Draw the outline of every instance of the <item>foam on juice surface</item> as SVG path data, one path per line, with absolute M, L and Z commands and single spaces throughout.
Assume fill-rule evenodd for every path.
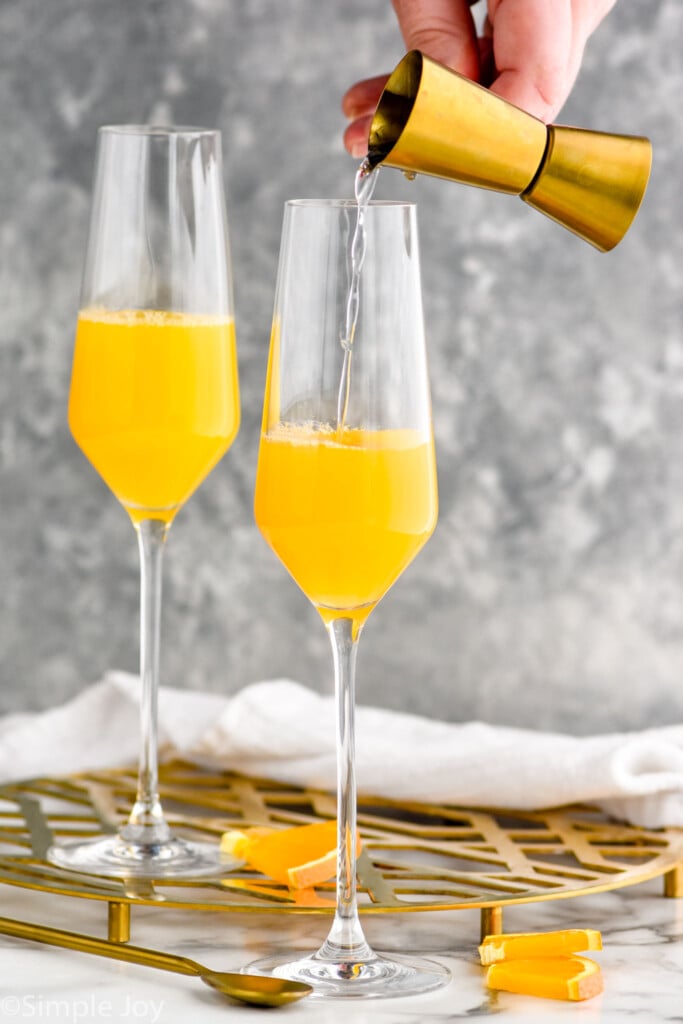
M 98 323 L 117 325 L 123 327 L 166 327 L 170 326 L 195 327 L 215 326 L 231 323 L 233 317 L 226 315 L 220 315 L 189 313 L 149 309 L 133 309 L 113 310 L 102 307 L 91 306 L 79 311 L 79 320 Z

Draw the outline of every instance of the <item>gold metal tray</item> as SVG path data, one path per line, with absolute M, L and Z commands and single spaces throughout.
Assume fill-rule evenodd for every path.
M 669 896 L 683 896 L 683 829 L 647 830 L 615 823 L 594 807 L 576 806 L 539 812 L 468 809 L 444 805 L 399 802 L 360 797 L 358 818 L 364 844 L 358 867 L 360 905 L 363 913 L 481 908 L 483 933 L 502 931 L 502 908 L 506 905 L 595 893 L 664 876 L 664 893 Z M 132 905 L 148 905 L 200 911 L 279 911 L 313 913 L 334 909 L 334 884 L 294 892 L 248 869 L 235 870 L 218 879 L 145 880 L 105 878 L 65 871 L 46 863 L 45 854 L 52 842 L 114 831 L 127 814 L 135 794 L 136 774 L 132 768 L 60 778 L 42 778 L 0 786 L 0 882 L 50 893 L 94 899 L 107 902 L 110 940 L 128 941 Z M 227 829 L 261 825 L 286 826 L 335 817 L 335 802 L 331 794 L 202 768 L 177 760 L 161 767 L 160 790 L 169 821 L 177 832 L 192 838 L 218 838 Z

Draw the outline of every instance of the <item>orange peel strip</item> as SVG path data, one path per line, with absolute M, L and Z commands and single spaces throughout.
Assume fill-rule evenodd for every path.
M 241 832 L 234 830 L 223 835 L 221 843 L 222 850 L 246 861 L 249 866 L 276 881 L 293 888 L 311 888 L 334 877 L 336 873 L 337 861 L 336 843 L 337 837 L 337 822 L 333 819 L 308 825 L 279 829 L 251 829 Z M 357 835 L 357 854 L 361 848 L 361 836 Z
M 487 970 L 486 984 L 491 989 L 561 1000 L 580 1001 L 594 997 L 603 991 L 603 981 L 599 965 L 590 959 L 577 956 L 560 956 L 502 961 L 491 965 Z
M 602 937 L 599 931 L 592 929 L 568 929 L 542 933 L 513 933 L 487 936 L 478 948 L 481 964 L 485 966 L 504 960 L 521 959 L 534 959 L 602 949 Z
M 254 839 L 268 834 L 274 830 L 268 827 L 265 826 L 261 827 L 253 827 L 244 831 L 238 830 L 230 830 L 226 832 L 221 836 L 220 847 L 221 852 L 241 860 L 246 860 L 249 848 Z

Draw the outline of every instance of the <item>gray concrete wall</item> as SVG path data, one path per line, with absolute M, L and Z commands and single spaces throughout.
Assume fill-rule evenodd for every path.
M 441 494 L 441 519 L 432 541 L 368 622 L 359 659 L 359 700 L 451 718 L 469 717 L 585 732 L 668 722 L 683 714 L 683 383 L 681 174 L 683 106 L 683 7 L 679 0 L 622 0 L 590 42 L 581 76 L 561 120 L 653 138 L 655 164 L 645 205 L 625 242 L 610 255 L 600 254 L 512 199 L 426 179 L 408 185 L 397 172 L 383 171 L 377 195 L 418 200 Z M 166 553 L 163 677 L 168 684 L 228 693 L 255 679 L 285 674 L 321 690 L 330 686 L 330 659 L 323 627 L 255 530 L 250 510 L 283 200 L 296 196 L 350 194 L 354 165 L 341 146 L 340 96 L 351 81 L 392 67 L 404 51 L 389 0 L 3 0 L 0 4 L 0 509 L 2 567 L 0 709 L 42 707 L 60 701 L 111 667 L 135 670 L 137 659 L 137 549 L 127 517 L 69 438 L 66 405 L 96 130 L 101 123 L 168 120 L 222 128 L 237 307 L 244 426 L 231 451 L 176 520 Z

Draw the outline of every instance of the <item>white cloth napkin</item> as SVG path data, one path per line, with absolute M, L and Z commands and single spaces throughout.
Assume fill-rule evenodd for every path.
M 391 799 L 449 803 L 467 806 L 538 809 L 576 802 L 594 802 L 613 815 L 648 828 L 683 825 L 683 725 L 584 738 L 476 723 L 455 724 L 359 705 L 356 722 L 356 760 L 359 791 Z M 334 702 L 286 679 L 251 684 L 232 697 L 161 688 L 158 737 L 164 753 L 249 774 L 317 788 L 334 789 L 336 776 Z M 0 780 L 9 781 L 48 773 L 54 775 L 120 765 L 137 760 L 139 738 L 138 715 L 139 683 L 136 677 L 114 671 L 64 705 L 44 712 L 11 714 L 0 719 Z

